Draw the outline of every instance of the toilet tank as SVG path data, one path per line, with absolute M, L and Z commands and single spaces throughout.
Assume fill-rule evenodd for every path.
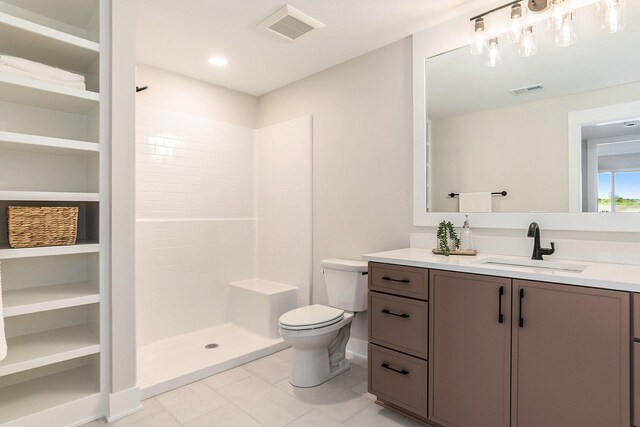
M 326 259 L 321 261 L 328 297 L 328 302 L 329 306 L 353 312 L 367 311 L 367 262 L 363 261 L 342 259 Z

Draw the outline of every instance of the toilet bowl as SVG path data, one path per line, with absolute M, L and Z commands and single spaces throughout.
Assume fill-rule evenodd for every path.
M 279 331 L 281 336 L 294 350 L 290 378 L 290 383 L 297 387 L 312 387 L 323 383 L 349 369 L 349 363 L 345 356 L 347 343 L 350 337 L 350 327 L 356 312 L 366 311 L 367 267 L 366 262 L 349 260 L 330 259 L 322 261 L 330 306 L 316 304 L 292 310 L 281 316 L 279 320 Z

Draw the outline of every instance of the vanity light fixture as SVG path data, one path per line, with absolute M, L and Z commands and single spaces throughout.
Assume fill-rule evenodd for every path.
M 625 28 L 624 10 L 625 6 L 625 0 L 598 0 L 597 4 L 597 10 L 601 20 L 601 25 L 603 29 L 609 33 L 615 33 Z
M 509 31 L 507 35 L 509 42 L 514 43 L 519 43 L 521 38 L 523 25 L 525 18 L 525 13 L 526 9 L 523 9 L 521 4 L 518 3 L 511 6 L 510 21 L 510 27 Z
M 573 13 L 567 13 L 562 17 L 560 27 L 556 31 L 556 45 L 560 47 L 566 47 L 574 44 L 577 40 L 573 18 Z
M 501 59 L 501 53 L 500 48 L 499 41 L 497 37 L 488 40 L 487 43 L 485 57 L 484 65 L 488 67 L 494 67 L 498 65 Z
M 550 15 L 547 21 L 549 30 L 558 31 L 562 25 L 563 19 L 567 12 L 565 0 L 552 0 L 551 10 Z
M 208 62 L 213 65 L 220 68 L 224 67 L 228 65 L 228 59 L 225 57 L 219 56 L 215 56 L 208 59 Z
M 484 19 L 481 16 L 473 21 L 472 35 L 471 36 L 472 41 L 470 45 L 471 53 L 475 55 L 480 55 L 484 53 L 486 42 L 486 31 Z
M 537 52 L 537 43 L 535 37 L 533 33 L 533 26 L 527 26 L 521 30 L 521 37 L 519 45 L 519 57 L 529 57 L 535 55 Z

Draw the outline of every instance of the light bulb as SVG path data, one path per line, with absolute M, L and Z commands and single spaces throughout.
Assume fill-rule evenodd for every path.
M 529 57 L 535 55 L 537 52 L 537 43 L 534 35 L 532 26 L 529 26 L 522 29 L 521 33 L 521 37 L 519 47 L 519 57 Z
M 483 18 L 479 18 L 474 21 L 472 29 L 471 36 L 471 41 L 470 45 L 471 53 L 475 55 L 480 55 L 484 53 L 486 42 L 486 35 L 484 19 Z
M 562 25 L 563 17 L 566 15 L 567 11 L 565 0 L 552 0 L 552 4 L 549 17 L 547 21 L 548 23 L 548 28 L 553 31 L 559 30 Z
M 573 44 L 577 41 L 577 36 L 575 30 L 572 13 L 568 13 L 564 15 L 561 21 L 561 24 L 559 28 L 556 32 L 556 45 L 560 47 L 564 47 L 569 46 Z
M 487 42 L 484 65 L 488 67 L 493 67 L 497 66 L 501 59 L 501 55 L 499 43 L 497 38 L 491 38 Z
M 512 5 L 511 10 L 509 26 L 509 30 L 507 34 L 507 38 L 509 42 L 514 43 L 518 43 L 520 40 L 523 25 L 525 18 L 525 10 L 522 7 L 520 3 Z
M 601 0 L 597 2 L 598 12 L 601 18 L 601 27 L 606 31 L 610 33 L 615 33 L 625 28 L 624 10 L 625 4 L 624 0 Z

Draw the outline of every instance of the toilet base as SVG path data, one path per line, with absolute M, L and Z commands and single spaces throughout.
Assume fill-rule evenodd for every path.
M 346 357 L 346 346 L 350 336 L 351 318 L 348 323 L 341 328 L 328 347 L 324 346 L 317 348 L 298 348 L 294 347 L 294 354 L 290 379 L 290 384 L 296 387 L 305 388 L 314 387 L 325 382 L 350 369 L 350 364 Z
M 292 386 L 300 388 L 309 388 L 317 386 L 326 382 L 346 371 L 350 369 L 350 365 L 349 361 L 345 360 L 338 366 L 333 369 L 326 370 L 314 369 L 301 370 L 294 373 L 295 367 L 295 355 L 294 358 L 294 366 L 289 381 Z

